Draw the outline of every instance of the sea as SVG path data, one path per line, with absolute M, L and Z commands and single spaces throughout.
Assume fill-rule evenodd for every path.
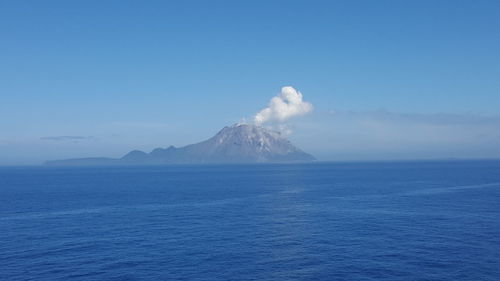
M 0 167 L 0 280 L 12 281 L 21 280 L 47 281 L 66 280 L 361 280 L 500 280 L 500 161 L 423 161 L 246 165 L 196 165 L 121 167 Z

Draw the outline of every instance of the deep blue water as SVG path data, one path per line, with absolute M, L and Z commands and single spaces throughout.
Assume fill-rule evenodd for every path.
M 455 161 L 450 162 L 350 163 L 327 163 L 292 165 L 186 166 L 90 168 L 52 168 L 34 167 L 0 168 L 0 280 L 307 280 L 500 280 L 500 161 Z

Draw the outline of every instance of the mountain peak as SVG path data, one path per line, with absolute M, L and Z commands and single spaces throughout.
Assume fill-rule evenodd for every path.
M 255 163 L 278 162 L 304 162 L 316 160 L 315 158 L 294 146 L 278 132 L 270 130 L 266 128 L 252 124 L 241 123 L 237 123 L 231 126 L 226 126 L 210 139 L 197 143 L 178 148 L 171 146 L 167 148 L 158 148 L 149 153 L 145 153 L 141 151 L 132 151 L 120 159 L 108 159 L 115 161 L 114 164 L 132 164 L 137 165 L 146 164 L 150 165 L 154 164 L 211 163 Z M 72 159 L 71 164 L 79 163 L 79 159 Z M 56 161 L 59 166 L 68 161 Z
M 274 131 L 258 125 L 243 123 L 236 123 L 231 126 L 228 127 L 224 127 L 219 133 L 223 133 L 228 134 L 226 133 L 235 134 L 243 134 L 249 137 L 263 136 L 267 136 L 277 138 L 281 138 L 281 133 L 276 131 Z
M 282 137 L 280 133 L 263 127 L 251 124 L 238 123 L 223 129 L 211 139 L 201 143 L 209 147 L 213 157 L 223 162 L 229 161 L 242 162 L 279 162 L 302 161 L 311 161 L 315 158 L 292 145 L 289 141 Z

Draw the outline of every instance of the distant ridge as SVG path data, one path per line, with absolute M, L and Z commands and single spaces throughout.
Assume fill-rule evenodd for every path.
M 126 165 L 151 165 L 174 164 L 193 164 L 216 163 L 262 163 L 307 162 L 316 160 L 313 156 L 304 152 L 293 145 L 279 133 L 259 126 L 247 124 L 236 124 L 232 126 L 225 127 L 210 139 L 197 143 L 178 148 L 171 146 L 167 148 L 157 148 L 149 153 L 137 150 L 132 151 L 121 158 L 117 159 L 107 158 L 86 158 L 50 161 L 46 162 L 45 165 L 58 166 L 81 166 Z

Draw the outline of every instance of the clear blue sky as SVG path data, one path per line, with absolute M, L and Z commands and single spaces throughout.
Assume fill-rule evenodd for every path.
M 498 145 L 500 138 L 494 131 L 500 126 L 496 116 L 500 115 L 500 1 L 183 1 L 12 1 L 0 1 L 0 164 L 28 164 L 61 157 L 100 156 L 119 156 L 134 148 L 151 149 L 157 146 L 182 145 L 209 137 L 222 127 L 252 116 L 286 85 L 296 86 L 315 107 L 314 113 L 303 119 L 294 121 L 294 133 L 289 137 L 306 150 L 312 150 L 321 159 L 415 158 L 435 155 L 446 157 L 500 157 L 500 151 L 488 149 Z M 420 143 L 406 153 L 393 154 L 379 146 L 368 152 L 363 144 L 338 151 L 342 136 L 348 136 L 353 129 L 340 129 L 361 118 L 384 123 L 395 131 L 394 119 L 413 116 L 409 122 L 420 124 L 422 117 L 432 129 L 440 115 L 449 115 L 456 121 L 449 126 L 466 130 L 463 123 L 477 122 L 475 136 L 486 133 L 489 143 L 471 143 L 485 148 L 483 154 L 473 154 L 471 145 L 446 152 L 446 141 L 422 153 Z M 307 136 L 319 137 L 326 135 L 317 145 L 307 141 Z M 351 120 L 334 128 L 327 126 L 342 119 Z M 77 136 L 83 138 L 54 140 L 57 136 Z M 379 130 L 365 138 L 376 139 L 383 133 Z M 471 149 L 471 154 L 459 154 L 465 148 Z M 343 112 L 336 118 L 332 111 Z M 404 139 L 399 138 L 401 147 L 405 146 Z M 467 137 L 458 135 L 457 140 Z

